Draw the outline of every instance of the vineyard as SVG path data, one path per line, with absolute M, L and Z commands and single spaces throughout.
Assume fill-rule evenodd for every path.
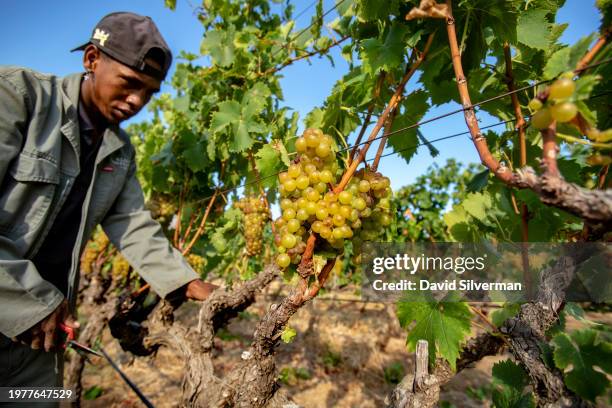
M 139 177 L 150 212 L 201 278 L 221 285 L 205 302 L 184 304 L 180 293 L 161 300 L 136 273 L 99 228 L 81 257 L 79 304 L 82 322 L 78 341 L 94 348 L 113 343 L 138 362 L 163 358 L 172 350 L 175 387 L 167 406 L 248 407 L 336 406 L 337 401 L 303 403 L 292 394 L 297 384 L 317 381 L 316 375 L 350 376 L 352 383 L 372 381 L 347 406 L 428 407 L 468 406 L 462 400 L 447 399 L 453 379 L 487 360 L 488 377 L 469 390 L 477 405 L 504 408 L 533 407 L 590 407 L 611 405 L 612 339 L 608 302 L 570 302 L 565 295 L 581 264 L 593 257 L 591 242 L 606 245 L 612 237 L 612 195 L 609 168 L 612 163 L 612 120 L 609 95 L 612 88 L 612 0 L 597 0 L 602 25 L 573 45 L 559 41 L 567 26 L 554 21 L 565 0 L 338 0 L 327 10 L 322 0 L 311 3 L 315 12 L 309 25 L 297 27 L 295 8 L 285 0 L 205 0 L 195 9 L 194 22 L 205 28 L 199 55 L 181 50 L 171 83 L 173 90 L 150 101 L 151 119 L 127 128 L 137 151 Z M 372 302 L 362 297 L 367 242 L 419 244 L 456 243 L 519 243 L 528 300 L 499 302 L 458 301 L 453 298 Z M 281 81 L 285 68 L 317 58 L 334 59 L 336 49 L 350 67 L 325 100 L 304 117 L 285 105 Z M 451 158 L 443 165 L 420 169 L 416 181 L 394 190 L 379 164 L 392 155 L 410 163 L 419 148 L 436 157 L 438 141 L 468 136 L 482 163 L 470 165 Z M 87 378 L 92 372 L 83 356 L 72 352 L 66 366 L 66 384 L 80 393 L 84 407 L 102 391 Z M 326 348 L 338 327 L 357 327 L 361 318 L 365 323 L 344 337 L 361 336 L 364 343 L 382 349 L 377 381 L 358 374 L 373 363 L 359 355 L 356 339 L 337 341 L 339 349 Z M 542 266 L 528 262 L 527 243 L 576 244 L 567 253 Z M 454 115 L 463 115 L 467 128 L 451 135 L 424 136 L 419 127 Z M 320 365 L 309 371 L 297 366 L 291 353 L 314 354 L 321 348 Z M 460 106 L 435 115 L 426 115 L 439 106 Z M 354 372 L 341 371 L 343 358 L 361 363 L 343 363 Z M 175 9 L 177 0 L 164 0 L 167 8 Z M 483 115 L 496 121 L 481 125 Z M 240 331 L 240 343 L 231 332 Z

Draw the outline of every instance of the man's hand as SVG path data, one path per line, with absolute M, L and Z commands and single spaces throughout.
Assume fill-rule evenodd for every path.
M 13 341 L 19 341 L 29 346 L 33 349 L 40 349 L 42 346 L 47 353 L 60 345 L 56 336 L 60 330 L 60 322 L 76 330 L 80 325 L 69 313 L 68 303 L 65 299 L 52 313 L 28 330 L 13 339 Z
M 185 296 L 189 299 L 197 300 L 202 301 L 207 299 L 214 290 L 218 288 L 218 286 L 210 283 L 205 282 L 199 279 L 197 279 L 190 282 L 186 285 L 186 289 Z

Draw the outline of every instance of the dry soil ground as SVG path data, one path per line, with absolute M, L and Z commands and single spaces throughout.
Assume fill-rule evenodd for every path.
M 295 402 L 306 408 L 343 407 L 383 407 L 385 397 L 393 388 L 391 366 L 405 373 L 413 370 L 413 356 L 405 349 L 406 336 L 398 324 L 394 305 L 390 304 L 315 300 L 304 307 L 291 319 L 290 324 L 299 333 L 291 344 L 280 343 L 277 355 L 277 364 L 284 380 L 283 388 Z M 103 339 L 106 349 L 126 373 L 152 401 L 156 407 L 176 407 L 181 390 L 182 360 L 175 350 L 163 347 L 155 357 L 135 358 L 124 352 L 106 329 Z M 247 349 L 256 323 L 276 296 L 270 287 L 248 310 L 229 324 L 216 339 L 215 366 L 220 376 L 232 370 L 238 361 L 243 350 Z M 450 403 L 444 406 L 462 408 L 490 406 L 488 402 L 479 399 L 478 395 L 485 393 L 493 364 L 508 356 L 497 356 L 484 359 L 472 368 L 463 371 L 443 388 L 441 400 Z M 100 363 L 95 366 L 87 365 L 84 375 L 84 388 L 101 387 L 102 393 L 95 399 L 82 402 L 84 407 L 141 407 L 137 398 L 107 364 Z M 177 313 L 178 320 L 188 325 L 195 324 L 197 317 L 197 304 L 192 302 L 182 306 Z M 359 299 L 349 291 L 334 292 L 335 297 Z

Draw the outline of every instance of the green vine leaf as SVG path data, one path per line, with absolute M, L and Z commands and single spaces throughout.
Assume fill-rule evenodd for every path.
M 495 364 L 492 369 L 493 381 L 495 387 L 492 394 L 493 405 L 497 408 L 535 408 L 535 401 L 531 392 L 523 394 L 524 389 L 529 383 L 529 379 L 524 369 L 517 364 L 509 360 L 505 360 Z
M 517 38 L 519 42 L 533 48 L 537 49 L 546 50 L 550 44 L 550 24 L 546 18 L 550 11 L 539 9 L 531 9 L 519 16 L 517 30 Z
M 396 14 L 399 10 L 399 0 L 389 0 L 385 1 L 373 0 L 357 0 L 358 16 L 361 21 L 372 21 L 380 19 L 386 19 L 391 14 Z M 350 3 L 350 1 L 346 1 L 346 3 Z
M 568 388 L 584 398 L 594 402 L 596 397 L 603 394 L 608 387 L 610 383 L 605 374 L 594 368 L 598 367 L 607 374 L 612 374 L 612 343 L 603 341 L 596 330 L 585 329 L 573 332 L 569 335 L 565 333 L 560 333 L 555 336 L 552 341 L 554 349 L 554 361 L 557 367 L 563 370 L 565 382 Z
M 214 64 L 223 67 L 229 67 L 234 63 L 235 55 L 234 37 L 235 33 L 232 25 L 228 30 L 211 30 L 206 33 L 201 43 L 200 49 L 201 55 L 210 55 Z
M 592 35 L 580 39 L 576 44 L 571 47 L 565 47 L 555 52 L 548 60 L 544 68 L 543 73 L 544 79 L 551 79 L 566 71 L 574 70 L 581 57 L 587 52 L 594 36 Z
M 428 95 L 424 90 L 419 90 L 412 93 L 404 99 L 402 104 L 403 112 L 396 117 L 391 130 L 394 131 L 405 128 L 421 120 L 429 108 L 428 99 Z M 408 164 L 416 152 L 419 144 L 419 139 L 417 133 L 417 128 L 412 128 L 389 136 L 388 143 Z
M 441 301 L 437 301 L 429 294 L 424 296 L 421 302 L 411 302 L 399 301 L 397 307 L 397 313 L 401 326 L 408 331 L 407 343 L 410 350 L 414 351 L 418 340 L 427 340 L 430 347 L 430 357 L 431 363 L 435 362 L 436 354 L 448 361 L 453 370 L 456 369 L 456 363 L 461 346 L 470 332 L 471 320 L 471 313 L 466 303 L 459 302 L 456 294 L 450 293 Z
M 254 98 L 243 101 L 242 105 L 236 101 L 232 100 L 219 103 L 219 110 L 213 114 L 210 129 L 213 133 L 218 133 L 231 126 L 230 152 L 241 152 L 250 148 L 256 140 L 249 135 L 252 133 L 262 134 L 267 132 L 267 128 L 257 120 L 257 115 L 262 107 L 261 102 L 256 102 Z
M 375 74 L 383 70 L 390 71 L 397 67 L 403 62 L 405 49 L 405 44 L 404 37 L 408 32 L 408 28 L 402 24 L 394 22 L 384 40 L 384 42 L 377 38 L 373 38 L 367 39 L 362 42 L 362 55 L 364 71 L 371 74 Z
M 286 326 L 281 335 L 281 338 L 283 342 L 288 344 L 292 342 L 294 342 L 293 341 L 297 335 L 297 331 L 293 328 L 289 326 Z
M 277 173 L 282 168 L 283 164 L 281 160 L 281 152 L 271 144 L 265 144 L 255 155 L 256 166 L 260 174 L 262 186 L 267 187 L 273 187 L 277 182 L 276 177 L 267 177 Z

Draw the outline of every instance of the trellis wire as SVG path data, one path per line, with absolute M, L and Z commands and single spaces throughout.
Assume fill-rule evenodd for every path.
M 289 43 L 290 43 L 296 40 L 305 32 L 311 28 L 311 27 L 316 23 L 312 22 L 307 27 L 298 32 L 299 33 L 289 40 L 287 45 L 284 47 L 279 48 L 276 52 L 272 54 L 272 58 L 273 57 L 278 54 L 281 50 L 286 49 L 289 47 Z M 325 17 L 339 6 L 347 0 L 340 0 L 340 1 L 336 3 L 333 7 L 323 13 L 320 18 L 322 22 Z M 318 0 L 312 3 L 312 5 L 307 7 L 307 9 L 311 7 L 315 4 Z M 306 11 L 305 9 L 302 13 Z
M 493 101 L 504 98 L 504 97 L 536 87 L 540 85 L 554 81 L 556 78 L 543 80 L 527 86 L 503 93 L 476 103 L 436 116 L 432 118 L 421 121 L 400 129 L 386 133 L 371 140 L 352 145 L 339 150 L 338 153 L 340 153 L 351 149 L 354 147 L 363 145 L 367 143 L 371 143 L 384 137 L 388 137 L 398 133 L 418 127 L 453 115 L 459 113 L 463 112 Z M 608 63 L 612 62 L 612 58 L 610 58 L 590 65 L 573 72 L 578 72 Z
M 533 84 L 489 98 L 466 107 L 454 110 L 424 121 L 418 122 L 403 128 L 398 129 L 373 139 L 369 143 L 380 139 L 384 136 L 392 136 L 400 133 L 447 117 L 484 104 L 510 95 L 519 92 L 536 87 L 545 83 L 551 82 L 555 79 L 550 79 L 537 82 Z M 242 184 L 219 191 L 220 194 L 231 192 L 279 175 L 282 171 L 270 175 L 264 176 Z M 579 70 L 573 72 L 579 72 L 602 65 L 612 62 L 612 57 L 587 66 Z M 415 145 L 385 155 L 380 157 L 387 157 L 411 149 L 425 145 L 428 143 L 422 142 Z M 432 143 L 464 135 L 471 133 L 468 131 L 447 136 L 427 142 Z M 515 121 L 515 118 L 509 120 L 500 122 L 480 128 L 485 129 Z M 368 141 L 341 149 L 337 152 L 347 151 L 354 146 L 358 146 L 369 142 Z M 213 195 L 195 201 L 195 203 L 200 203 L 211 199 Z M 604 93 L 589 97 L 588 100 L 608 94 L 608 91 Z M 338 6 L 343 0 L 342 0 L 335 5 Z

